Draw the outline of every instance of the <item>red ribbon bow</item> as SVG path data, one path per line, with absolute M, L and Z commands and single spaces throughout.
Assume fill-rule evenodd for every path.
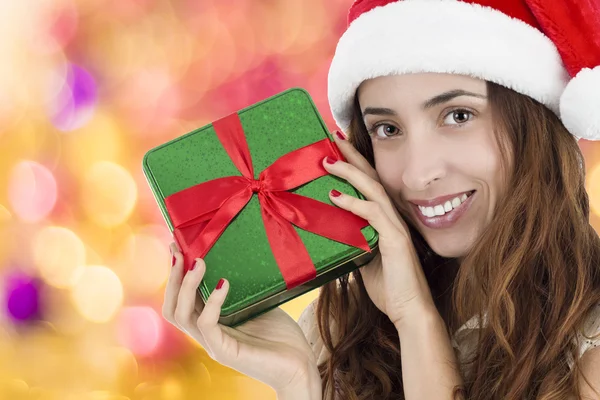
M 306 249 L 292 224 L 310 232 L 371 252 L 369 246 L 360 230 L 368 225 L 367 221 L 345 210 L 287 191 L 328 174 L 320 162 L 327 156 L 344 159 L 334 143 L 325 139 L 286 154 L 260 173 L 259 179 L 255 180 L 250 152 L 238 114 L 234 113 L 213 123 L 218 138 L 229 156 L 242 175 L 225 177 L 198 184 L 173 194 L 165 198 L 165 204 L 174 225 L 174 236 L 183 251 L 192 257 L 185 257 L 185 270 L 189 270 L 195 258 L 205 256 L 232 220 L 245 207 L 254 193 L 258 195 L 262 216 L 270 246 L 288 289 L 293 288 L 316 277 L 316 270 Z

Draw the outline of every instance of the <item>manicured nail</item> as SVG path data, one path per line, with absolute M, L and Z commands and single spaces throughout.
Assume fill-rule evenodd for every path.
M 173 267 L 176 261 L 176 258 L 173 254 L 172 259 L 172 267 Z
M 338 161 L 337 160 L 331 157 L 327 156 L 326 159 L 326 163 L 330 164 L 334 164 Z
M 331 195 L 334 197 L 339 197 L 341 194 L 342 193 L 334 189 L 332 190 L 331 191 Z
M 216 286 L 216 290 L 221 289 L 222 285 L 223 287 L 224 280 L 222 277 L 218 282 Z
M 346 137 L 341 131 L 337 130 L 335 132 L 337 137 L 341 140 L 345 140 L 347 139 Z
M 194 264 L 192 266 L 190 270 L 190 271 L 195 270 L 197 266 L 200 262 L 198 259 L 196 259 Z

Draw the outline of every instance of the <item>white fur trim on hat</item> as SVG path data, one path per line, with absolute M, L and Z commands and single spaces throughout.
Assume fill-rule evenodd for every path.
M 536 99 L 558 114 L 560 97 L 570 77 L 553 42 L 536 28 L 492 8 L 453 0 L 403 0 L 375 8 L 363 14 L 352 22 L 339 41 L 330 68 L 328 80 L 328 97 L 333 115 L 339 127 L 346 132 L 350 122 L 355 91 L 364 80 L 387 75 L 424 72 L 452 73 L 466 75 L 494 82 Z
M 562 121 L 566 128 L 575 135 L 581 138 L 592 140 L 600 140 L 600 65 L 592 69 L 588 68 L 582 69 L 569 83 L 563 93 L 560 100 L 560 112 Z

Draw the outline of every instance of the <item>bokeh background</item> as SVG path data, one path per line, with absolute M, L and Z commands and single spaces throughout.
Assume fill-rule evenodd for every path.
M 143 175 L 140 163 L 146 150 L 288 88 L 298 86 L 308 89 L 331 129 L 335 129 L 326 98 L 328 68 L 337 40 L 345 28 L 346 11 L 353 0 L 19 0 L 0 3 L 0 399 L 88 400 L 275 399 L 273 390 L 212 361 L 202 348 L 160 318 L 163 292 L 170 266 L 169 244 L 172 240 Z M 600 143 L 580 141 L 587 163 L 587 187 L 593 209 L 592 224 L 600 229 Z M 317 296 L 317 289 L 282 306 L 296 320 L 305 306 Z

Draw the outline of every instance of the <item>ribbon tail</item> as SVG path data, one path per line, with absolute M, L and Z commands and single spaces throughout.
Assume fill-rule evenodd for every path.
M 315 278 L 316 276 L 316 268 L 298 234 L 291 223 L 287 221 L 275 212 L 269 206 L 269 202 L 265 201 L 265 194 L 259 194 L 259 198 L 261 205 L 261 212 L 264 223 L 267 236 L 269 242 L 276 262 L 280 270 L 288 290 L 300 285 Z
M 366 220 L 350 212 L 307 197 L 288 192 L 272 192 L 270 196 L 270 207 L 278 213 L 281 217 L 302 229 L 363 250 L 367 252 L 371 252 L 370 246 L 362 234 L 361 229 L 369 225 Z

